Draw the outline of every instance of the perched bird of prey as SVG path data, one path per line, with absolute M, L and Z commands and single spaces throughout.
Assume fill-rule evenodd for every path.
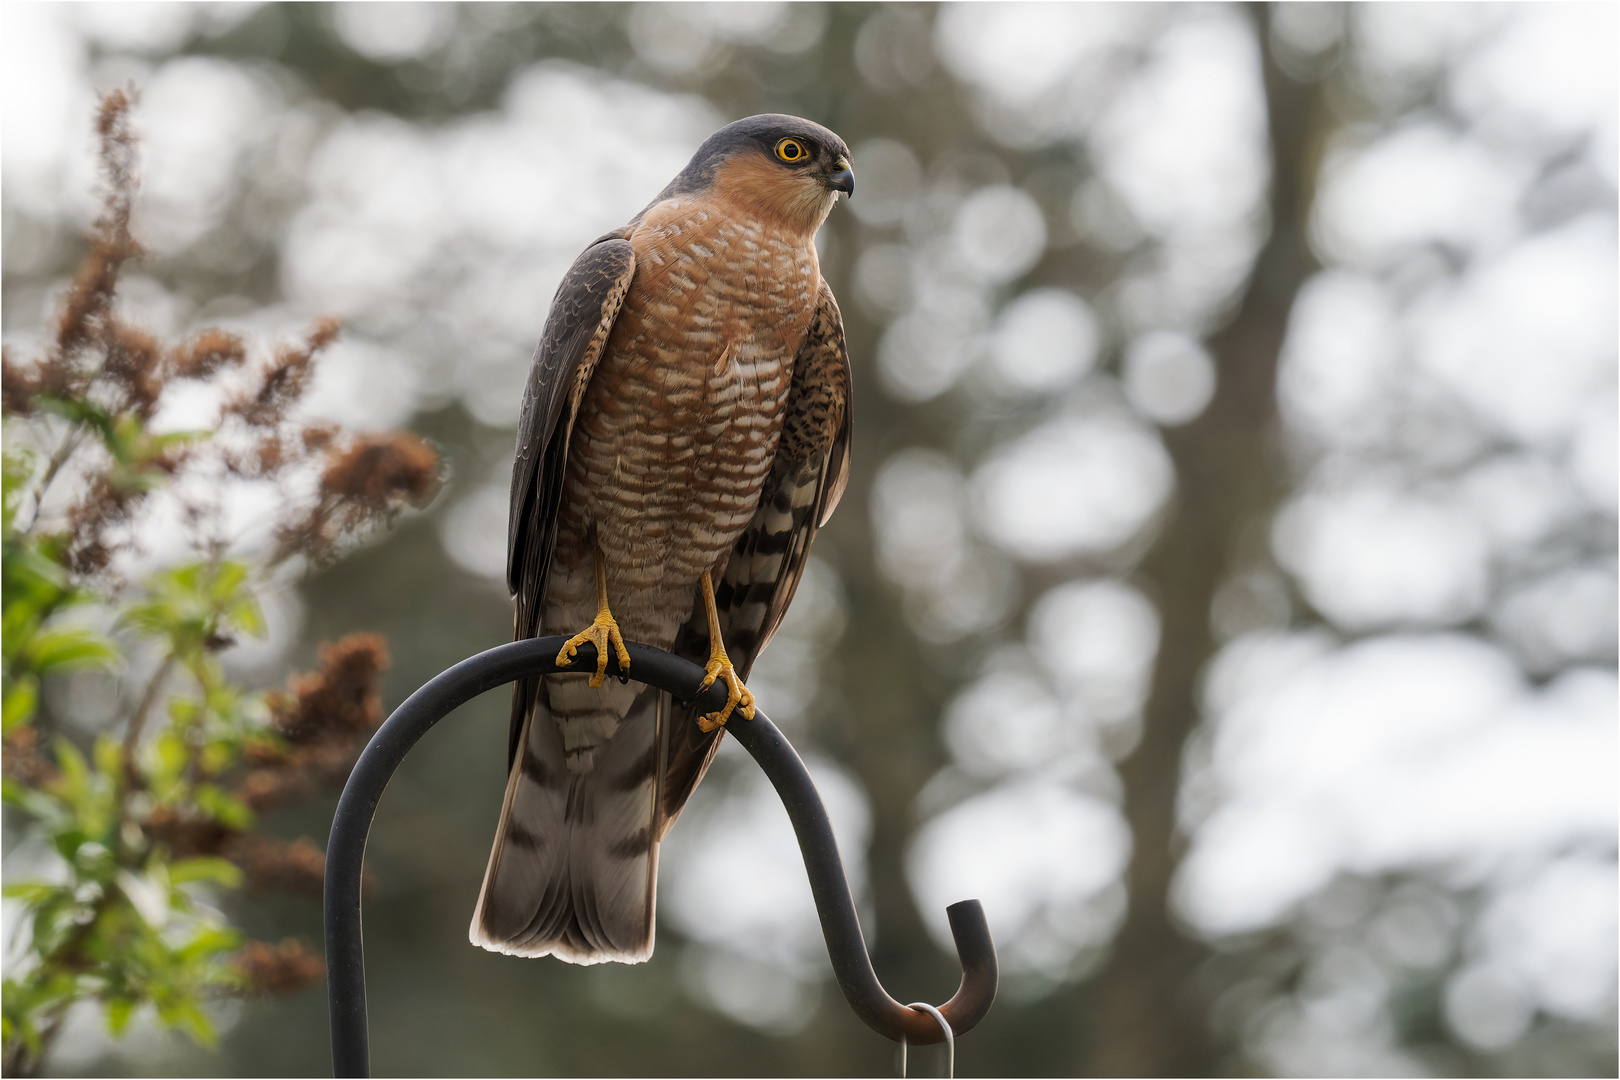
M 512 482 L 507 574 L 516 601 L 515 636 L 571 635 L 559 663 L 588 641 L 597 647 L 597 672 L 528 679 L 515 687 L 507 784 L 499 826 L 470 931 L 472 943 L 508 954 L 557 957 L 573 963 L 640 962 L 652 954 L 658 846 L 703 775 L 732 712 L 754 716 L 753 697 L 743 682 L 794 596 L 815 533 L 833 511 L 847 480 L 851 417 L 851 378 L 840 312 L 820 273 L 814 237 L 841 193 L 854 194 L 849 150 L 835 133 L 801 118 L 770 113 L 731 123 L 704 142 L 684 170 L 632 222 L 596 241 L 573 263 L 553 301 L 522 402 Z M 730 689 L 724 710 L 702 716 L 648 687 L 603 679 L 610 651 L 627 670 L 626 639 L 665 649 L 706 665 L 705 687 L 720 679 Z

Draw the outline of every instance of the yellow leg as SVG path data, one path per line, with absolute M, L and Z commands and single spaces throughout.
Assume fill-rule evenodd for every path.
M 701 583 L 708 618 L 711 643 L 711 656 L 706 668 L 706 676 L 699 688 L 700 692 L 709 688 L 718 677 L 724 681 L 728 689 L 728 701 L 721 711 L 699 717 L 698 724 L 701 731 L 710 732 L 723 725 L 735 708 L 746 719 L 753 719 L 756 711 L 754 695 L 746 688 L 737 674 L 725 650 L 718 618 L 710 571 L 704 571 Z
M 587 643 L 595 646 L 597 651 L 597 669 L 588 682 L 592 688 L 600 688 L 604 683 L 610 644 L 618 659 L 621 676 L 629 673 L 630 659 L 617 623 L 611 614 L 607 596 L 605 562 L 599 547 L 593 550 L 599 610 L 592 624 L 583 631 L 568 639 L 556 657 L 556 664 L 560 667 L 571 662 L 579 646 Z

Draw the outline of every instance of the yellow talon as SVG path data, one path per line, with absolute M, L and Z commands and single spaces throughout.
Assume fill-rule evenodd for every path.
M 590 627 L 570 638 L 560 651 L 556 659 L 557 666 L 564 666 L 572 662 L 578 646 L 589 643 L 595 646 L 597 651 L 597 661 L 596 672 L 589 678 L 589 685 L 593 688 L 600 688 L 604 683 L 609 652 L 615 652 L 619 660 L 621 674 L 628 671 L 629 659 L 620 630 L 616 622 L 604 607 Z
M 701 731 L 710 732 L 723 725 L 735 708 L 746 719 L 753 719 L 756 711 L 754 696 L 741 681 L 722 647 L 706 666 L 706 676 L 699 688 L 700 693 L 710 687 L 718 677 L 725 682 L 728 690 L 727 705 L 720 711 L 699 717 L 698 724 Z
M 618 625 L 610 611 L 607 596 L 604 559 L 599 548 L 594 551 L 595 571 L 599 608 L 596 618 L 589 627 L 567 640 L 554 661 L 559 668 L 571 663 L 578 647 L 584 644 L 593 644 L 597 652 L 597 667 L 588 684 L 593 688 L 599 688 L 604 684 L 610 644 L 618 659 L 621 676 L 629 673 L 630 659 Z
M 738 710 L 745 719 L 752 720 L 756 713 L 754 694 L 746 688 L 731 662 L 725 650 L 720 630 L 710 571 L 704 571 L 701 582 L 708 617 L 711 642 L 711 656 L 706 668 L 706 675 L 698 689 L 699 694 L 712 686 L 717 678 L 724 681 L 728 690 L 727 704 L 720 711 L 701 716 L 698 720 L 699 729 L 707 734 L 724 725 L 734 710 Z

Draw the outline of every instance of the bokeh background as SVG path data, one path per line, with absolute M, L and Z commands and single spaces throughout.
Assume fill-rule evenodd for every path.
M 9 344 L 38 342 L 96 209 L 90 121 L 96 89 L 138 86 L 144 185 L 136 232 L 154 252 L 123 290 L 137 317 L 164 335 L 211 323 L 291 336 L 323 312 L 346 322 L 308 407 L 362 428 L 408 424 L 446 452 L 451 479 L 429 511 L 275 601 L 270 641 L 237 651 L 236 670 L 268 685 L 342 631 L 382 630 L 394 654 L 387 703 L 510 632 L 502 575 L 508 474 L 520 386 L 555 283 L 583 245 L 636 213 L 717 125 L 758 111 L 796 112 L 831 126 L 853 146 L 858 189 L 822 232 L 822 265 L 843 305 L 858 386 L 854 477 L 784 627 L 752 679 L 761 703 L 812 763 L 837 825 L 879 973 L 902 1000 L 943 1000 L 956 984 L 944 906 L 981 897 L 1001 950 L 1005 988 L 990 1018 L 960 1044 L 959 1069 L 970 1074 L 1614 1075 L 1616 1062 L 1616 9 L 1613 5 L 11 4 L 3 8 L 4 335 Z M 374 1067 L 380 1075 L 889 1075 L 895 1051 L 852 1017 L 833 986 L 787 820 L 747 757 L 729 745 L 665 847 L 657 954 L 647 966 L 582 968 L 484 954 L 464 937 L 502 795 L 507 703 L 492 693 L 427 737 L 388 790 L 368 852 L 377 883 L 366 909 Z M 218 1057 L 145 1027 L 113 1043 L 86 1009 L 52 1059 L 62 1074 L 320 1074 L 329 1067 L 321 990 L 226 1008 Z M 234 913 L 257 936 L 320 935 L 315 904 L 247 898 Z M 330 800 L 273 819 L 275 832 L 324 838 Z

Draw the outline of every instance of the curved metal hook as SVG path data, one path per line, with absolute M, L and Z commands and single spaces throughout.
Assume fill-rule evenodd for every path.
M 334 1076 L 369 1076 L 369 1045 L 360 900 L 361 872 L 366 841 L 381 793 L 406 754 L 429 729 L 460 705 L 486 691 L 527 676 L 595 669 L 595 648 L 584 646 L 570 665 L 556 668 L 554 660 L 564 638 L 548 637 L 511 642 L 466 659 L 427 682 L 392 712 L 362 752 L 339 800 L 328 844 L 324 893 L 324 924 Z M 943 1041 L 941 1026 L 929 1012 L 902 1005 L 884 991 L 871 965 L 825 808 L 801 759 L 778 729 L 760 712 L 751 722 L 734 715 L 726 728 L 755 759 L 783 801 L 801 847 L 834 972 L 850 1006 L 869 1027 L 892 1040 L 921 1044 Z M 994 999 L 999 974 L 994 948 L 980 902 L 968 899 L 946 909 L 964 975 L 956 993 L 939 1011 L 954 1034 L 966 1033 L 986 1015 Z M 701 695 L 695 692 L 705 673 L 696 664 L 644 645 L 628 643 L 635 680 L 714 710 L 723 706 L 726 690 L 717 684 Z

